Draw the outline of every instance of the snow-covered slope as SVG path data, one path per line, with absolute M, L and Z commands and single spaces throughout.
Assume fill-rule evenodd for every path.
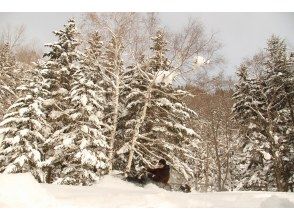
M 0 207 L 52 207 L 60 205 L 58 201 L 49 193 L 47 191 L 43 186 L 36 181 L 32 175 L 28 173 L 22 174 L 0 174 Z
M 28 174 L 11 174 L 9 175 L 0 175 L 0 207 L 50 207 L 54 206 L 61 207 L 294 207 L 294 193 L 255 192 L 232 192 L 210 193 L 201 193 L 193 192 L 188 194 L 179 192 L 171 192 L 161 189 L 154 185 L 150 184 L 143 188 L 135 186 L 131 183 L 125 182 L 113 176 L 106 176 L 97 184 L 93 186 L 72 186 L 45 184 L 39 184 Z

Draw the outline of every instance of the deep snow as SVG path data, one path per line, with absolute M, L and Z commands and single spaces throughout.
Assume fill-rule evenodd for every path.
M 93 186 L 71 186 L 47 184 L 38 184 L 30 174 L 7 174 L 9 175 L 0 174 L 0 207 L 93 207 L 294 207 L 294 193 L 262 192 L 231 192 L 209 193 L 200 193 L 194 192 L 190 193 L 174 192 L 170 192 L 160 188 L 152 184 L 149 184 L 143 188 L 136 186 L 131 183 L 125 182 L 113 176 L 106 176 L 97 184 Z

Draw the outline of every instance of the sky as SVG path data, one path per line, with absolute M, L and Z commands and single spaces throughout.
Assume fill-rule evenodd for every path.
M 273 33 L 285 39 L 290 48 L 294 50 L 294 13 L 226 13 L 222 12 L 202 13 L 178 13 L 171 12 L 167 13 L 159 13 L 160 18 L 163 25 L 175 30 L 180 29 L 184 26 L 190 17 L 199 19 L 203 23 L 206 28 L 207 32 L 217 32 L 217 38 L 224 45 L 220 52 L 224 57 L 226 61 L 225 68 L 225 74 L 231 75 L 234 74 L 236 68 L 242 61 L 246 57 L 252 56 L 261 49 L 266 48 L 266 41 Z M 60 29 L 67 20 L 71 17 L 80 17 L 81 13 L 29 13 L 0 13 L 0 29 L 7 25 L 14 26 L 23 24 L 26 28 L 26 39 L 34 41 L 37 46 L 41 48 L 43 44 L 54 41 L 55 39 L 51 31 Z

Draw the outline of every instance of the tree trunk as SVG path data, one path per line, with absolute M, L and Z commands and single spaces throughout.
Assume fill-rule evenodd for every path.
M 147 108 L 151 100 L 151 96 L 152 88 L 154 83 L 154 79 L 150 84 L 147 91 L 145 99 L 145 101 L 140 119 L 137 122 L 135 126 L 135 128 L 134 135 L 133 135 L 131 143 L 129 156 L 128 161 L 126 168 L 126 172 L 125 170 L 126 175 L 130 172 L 133 158 L 134 154 L 134 150 L 135 146 L 139 133 L 141 127 L 143 122 L 144 122 L 146 116 Z
M 271 105 L 269 105 L 269 107 L 267 109 L 268 123 L 268 127 L 267 131 L 273 158 L 274 167 L 275 179 L 278 192 L 279 191 L 284 191 L 284 185 L 283 183 L 284 181 L 282 173 L 283 166 L 281 163 L 280 156 L 277 156 L 275 151 L 279 149 L 277 145 L 274 137 L 274 124 L 272 119 L 272 115 L 269 109 L 270 109 Z
M 272 151 L 274 170 L 275 176 L 275 180 L 278 192 L 279 191 L 284 191 L 283 186 L 283 181 L 281 167 L 280 160 L 278 156 L 276 155 L 276 151 L 277 147 L 275 143 L 275 141 L 271 134 L 273 134 L 273 131 L 271 123 L 269 127 L 270 143 L 271 151 Z
M 225 188 L 225 184 L 228 178 L 229 171 L 230 165 L 229 166 L 230 162 L 230 156 L 228 151 L 227 156 L 226 164 L 227 164 L 226 168 L 226 172 L 224 180 L 223 179 L 221 190 L 223 191 Z
M 117 127 L 119 110 L 119 99 L 120 91 L 119 86 L 120 88 L 121 80 L 120 62 L 120 52 L 121 46 L 122 46 L 120 41 L 119 38 L 115 38 L 115 42 L 114 61 L 114 74 L 115 84 L 113 101 L 114 103 L 113 127 L 111 132 L 110 141 L 110 146 L 109 144 L 110 149 L 108 157 L 109 161 L 109 172 L 111 172 L 113 168 L 113 157 L 115 149 L 114 145 L 115 141 Z
M 46 183 L 52 183 L 52 177 L 51 179 L 52 175 L 52 168 L 50 165 L 47 170 L 46 181 Z
M 209 151 L 208 153 L 208 146 L 206 146 L 206 159 L 205 174 L 205 190 L 207 193 L 209 180 L 208 176 L 209 168 L 208 155 Z
M 109 172 L 111 172 L 113 167 L 113 161 L 114 149 L 114 145 L 116 133 L 118 120 L 118 116 L 119 100 L 119 87 L 120 83 L 119 78 L 120 77 L 116 76 L 116 80 L 115 87 L 116 85 L 115 91 L 114 100 L 114 109 L 113 122 L 113 126 L 110 137 L 110 141 L 109 148 L 110 146 L 109 157 Z
M 292 125 L 294 126 L 294 111 L 293 113 L 294 109 L 293 111 L 294 108 L 292 107 L 291 100 L 292 99 L 288 98 L 288 102 L 290 110 L 290 113 L 292 121 Z
M 220 158 L 218 152 L 218 146 L 217 141 L 214 137 L 214 148 L 216 156 L 217 172 L 217 183 L 218 191 L 221 191 L 222 190 L 221 185 L 221 165 Z

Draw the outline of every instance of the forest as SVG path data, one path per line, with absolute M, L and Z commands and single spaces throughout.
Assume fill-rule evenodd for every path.
M 119 171 L 127 175 L 131 175 L 157 163 L 158 159 L 165 159 L 172 169 L 169 185 L 187 183 L 198 192 L 227 191 L 268 191 L 293 192 L 294 174 L 294 52 L 289 49 L 285 40 L 275 35 L 269 36 L 266 45 L 260 45 L 263 49 L 251 57 L 246 57 L 234 73 L 225 73 L 220 66 L 226 61 L 219 50 L 223 47 L 216 34 L 208 32 L 204 24 L 195 19 L 190 19 L 180 31 L 174 31 L 162 26 L 156 13 L 86 13 L 79 19 L 71 19 L 59 30 L 52 32 L 56 40 L 45 45 L 42 51 L 22 42 L 26 30 L 23 26 L 0 31 L 0 172 L 5 174 L 30 172 L 39 183 L 91 186 L 114 171 Z

